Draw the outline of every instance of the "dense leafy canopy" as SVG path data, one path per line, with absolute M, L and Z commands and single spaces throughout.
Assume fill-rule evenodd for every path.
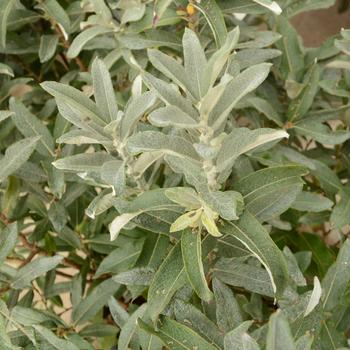
M 316 48 L 305 48 L 289 19 L 301 12 L 331 6 L 334 0 L 199 0 L 118 0 L 6 0 L 0 1 L 0 149 L 1 226 L 0 237 L 0 349 L 68 349 L 172 350 L 345 349 L 348 345 L 350 305 L 350 242 L 348 238 L 350 219 L 350 31 L 345 29 Z

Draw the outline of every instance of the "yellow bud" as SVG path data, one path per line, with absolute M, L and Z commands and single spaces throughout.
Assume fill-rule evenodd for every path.
M 196 10 L 194 6 L 192 4 L 188 4 L 186 8 L 187 14 L 191 16 L 194 14 L 195 14 Z

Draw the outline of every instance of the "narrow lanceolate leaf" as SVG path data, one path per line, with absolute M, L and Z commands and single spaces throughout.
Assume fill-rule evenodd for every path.
M 345 292 L 347 287 L 350 280 L 350 271 L 349 267 L 350 263 L 350 241 L 348 238 L 343 244 L 338 254 L 336 262 L 329 268 L 322 282 L 323 295 L 322 296 L 323 305 L 325 310 L 330 311 L 336 306 L 338 305 L 342 297 Z
M 6 258 L 12 250 L 14 247 L 16 243 L 18 235 L 18 229 L 16 221 L 15 223 L 10 224 L 3 229 L 0 234 L 0 265 L 4 262 Z
M 304 68 L 304 56 L 301 50 L 297 31 L 295 29 L 288 20 L 288 19 L 283 16 L 279 16 L 278 21 L 277 28 L 278 32 L 283 36 L 276 44 L 277 48 L 282 51 L 281 62 L 280 68 L 284 78 L 297 79 L 300 75 Z
M 350 212 L 350 186 L 348 185 L 343 187 L 342 188 L 339 192 L 340 199 L 338 203 L 336 204 L 333 210 L 331 215 L 330 220 L 332 227 L 339 229 L 350 223 L 349 210 Z
M 133 96 L 129 101 L 126 107 L 124 116 L 121 120 L 120 125 L 120 135 L 123 140 L 127 138 L 133 132 L 136 127 L 137 123 L 152 106 L 155 102 L 157 97 L 156 94 L 150 91 L 148 91 L 140 95 Z
M 295 350 L 295 345 L 291 331 L 287 320 L 280 310 L 279 310 L 270 317 L 266 342 L 266 350 L 277 350 L 282 349 L 291 350 Z
M 71 342 L 67 340 L 61 339 L 54 334 L 54 333 L 47 328 L 37 324 L 38 325 L 33 325 L 33 326 L 35 330 L 45 342 L 48 345 L 41 345 L 44 346 L 42 347 L 47 346 L 51 349 L 55 349 L 60 350 L 64 349 L 67 350 L 78 350 L 78 347 Z
M 172 86 L 168 83 L 162 80 L 157 78 L 150 74 L 145 71 L 142 76 L 145 83 L 149 88 L 154 90 L 159 96 L 162 101 L 168 105 L 173 105 L 177 107 L 184 112 L 189 115 L 196 118 L 197 113 L 192 106 L 191 102 L 187 99 L 182 96 L 179 91 L 178 91 Z
M 72 58 L 74 58 L 79 55 L 79 54 L 84 47 L 89 41 L 98 36 L 104 34 L 111 32 L 112 32 L 112 29 L 110 28 L 99 26 L 93 26 L 83 31 L 75 37 L 67 52 L 67 57 L 71 59 Z
M 282 10 L 276 1 L 268 0 L 253 0 L 253 1 L 262 6 L 267 8 L 271 11 L 277 15 L 280 15 L 282 12 Z
M 193 233 L 189 228 L 183 231 L 181 238 L 181 246 L 183 262 L 188 279 L 192 287 L 200 298 L 208 302 L 211 300 L 213 296 L 212 293 L 208 287 L 205 277 L 202 260 L 201 237 L 200 232 Z
M 146 302 L 134 312 L 129 318 L 123 326 L 120 333 L 118 343 L 118 349 L 121 350 L 128 350 L 129 348 L 128 346 L 133 336 L 137 330 L 138 326 L 137 320 L 142 317 L 146 310 L 147 306 Z
M 17 142 L 13 144 L 6 149 L 5 154 L 0 160 L 0 181 L 2 181 L 12 174 L 24 164 L 28 160 L 30 156 L 33 152 L 41 136 L 37 137 L 33 137 L 24 139 Z
M 45 156 L 54 156 L 54 140 L 47 127 L 33 114 L 20 102 L 14 99 L 10 99 L 10 109 L 15 113 L 12 118 L 16 126 L 22 134 L 26 137 L 40 137 L 37 147 L 37 151 L 41 154 Z
M 244 347 L 242 338 L 244 334 L 247 334 L 248 329 L 249 329 L 253 322 L 254 321 L 245 321 L 235 328 L 233 329 L 225 335 L 224 340 L 224 349 L 227 350 L 245 350 L 246 348 Z
M 303 117 L 307 113 L 311 106 L 318 90 L 318 86 L 320 74 L 320 70 L 318 65 L 314 64 L 307 73 L 303 81 L 304 87 L 296 99 L 293 100 L 288 109 L 287 116 L 289 121 L 294 121 L 299 119 Z
M 14 278 L 11 283 L 11 287 L 14 289 L 22 289 L 29 286 L 30 282 L 40 276 L 53 269 L 60 263 L 63 257 L 57 255 L 52 257 L 40 257 L 32 261 L 18 270 Z
M 203 15 L 206 19 L 213 33 L 214 37 L 217 47 L 221 47 L 225 42 L 227 35 L 227 31 L 222 11 L 217 4 L 215 0 L 204 0 L 204 1 L 193 3 L 193 4 Z
M 5 48 L 6 44 L 7 28 L 7 22 L 10 12 L 13 7 L 15 3 L 15 0 L 9 0 L 7 1 L 2 1 L 0 5 L 0 43 L 3 48 Z
M 161 72 L 184 90 L 188 94 L 193 98 L 192 84 L 189 83 L 189 78 L 186 74 L 184 67 L 175 59 L 170 56 L 165 54 L 158 50 L 150 49 L 152 50 L 148 50 L 148 56 L 153 66 Z
M 59 159 L 52 163 L 56 168 L 69 171 L 80 172 L 100 172 L 104 163 L 115 160 L 112 156 L 104 152 L 97 152 L 95 153 L 87 153 L 79 154 L 60 159 Z
M 66 104 L 79 112 L 84 118 L 88 122 L 89 120 L 94 121 L 98 125 L 104 127 L 107 123 L 102 117 L 95 103 L 91 100 L 82 92 L 68 85 L 52 81 L 48 81 L 41 84 L 41 87 L 57 99 L 60 99 Z
M 277 216 L 282 213 L 290 207 L 302 189 L 303 183 L 301 176 L 306 175 L 307 171 L 304 167 L 296 165 L 285 165 L 280 166 L 265 168 L 250 174 L 241 179 L 237 184 L 235 189 L 243 195 L 245 205 L 249 212 L 261 221 L 265 221 Z
M 262 263 L 269 275 L 274 292 L 277 296 L 281 296 L 288 280 L 288 274 L 286 262 L 282 253 L 278 248 L 262 225 L 246 210 L 241 217 L 237 224 L 231 222 L 227 223 L 221 227 L 221 232 L 231 234 L 237 239 Z
M 112 317 L 116 324 L 121 328 L 125 325 L 129 318 L 129 315 L 122 305 L 113 297 L 110 297 L 108 301 L 108 306 Z
M 181 244 L 177 243 L 170 252 L 161 265 L 155 275 L 148 291 L 148 305 L 147 314 L 152 320 L 156 320 L 158 316 L 164 309 L 176 291 L 184 285 L 187 279 L 185 269 L 184 269 L 181 251 Z
M 127 146 L 128 151 L 132 154 L 136 155 L 143 152 L 157 151 L 161 151 L 165 154 L 173 155 L 182 158 L 186 158 L 192 160 L 199 160 L 199 157 L 191 143 L 183 138 L 177 136 L 167 135 L 161 132 L 153 131 L 143 131 L 145 132 L 140 132 L 132 136 L 128 139 Z
M 99 59 L 95 59 L 93 63 L 91 72 L 93 81 L 94 93 L 96 104 L 102 115 L 104 120 L 108 123 L 116 119 L 118 112 L 118 108 L 114 91 L 110 75 L 108 70 L 106 66 L 103 61 Z
M 175 317 L 177 321 L 188 326 L 213 345 L 222 348 L 223 344 L 222 336 L 216 324 L 194 306 L 179 299 L 176 299 L 174 305 L 174 311 Z
M 236 287 L 244 288 L 248 291 L 271 297 L 273 297 L 274 293 L 270 277 L 268 273 L 264 268 L 244 263 L 237 259 L 222 258 L 217 262 L 213 271 L 214 276 L 226 284 Z
M 215 298 L 216 306 L 216 317 L 217 323 L 221 331 L 226 333 L 237 327 L 243 320 L 238 302 L 237 302 L 231 289 L 217 278 L 213 278 L 213 289 Z
M 14 114 L 13 112 L 5 110 L 0 110 L 0 121 L 1 123 L 4 119 L 5 120 Z
M 59 38 L 58 35 L 42 35 L 40 39 L 39 58 L 41 63 L 43 63 L 49 61 L 54 55 L 55 54 Z
M 208 350 L 216 350 L 220 349 L 219 347 L 212 345 L 190 328 L 167 317 L 164 317 L 156 330 L 147 324 L 140 320 L 138 321 L 141 328 L 151 334 L 158 336 L 166 345 L 168 349 L 173 350 L 191 350 L 195 349 Z
M 160 108 L 150 113 L 149 118 L 150 122 L 154 125 L 159 127 L 174 126 L 180 128 L 192 129 L 198 127 L 198 122 L 175 106 L 165 106 L 167 107 Z
M 203 97 L 205 93 L 203 83 L 204 71 L 206 67 L 207 62 L 204 51 L 198 38 L 196 34 L 190 29 L 186 28 L 183 38 L 184 59 L 185 73 L 187 77 L 191 77 L 191 83 L 192 91 L 194 91 L 195 97 L 199 100 Z
M 316 212 L 320 212 L 326 210 L 330 210 L 333 205 L 333 202 L 326 197 L 319 194 L 303 191 L 298 194 L 294 202 L 293 202 L 291 207 L 297 210 L 301 211 Z
M 295 124 L 293 127 L 297 134 L 307 137 L 313 138 L 316 141 L 321 143 L 325 145 L 335 145 L 343 143 L 350 138 L 350 132 L 346 130 L 338 130 L 332 131 L 330 127 L 317 121 L 311 118 L 307 118 L 304 120 L 302 120 Z
M 78 304 L 73 308 L 72 319 L 75 325 L 81 324 L 89 320 L 94 317 L 99 310 L 106 304 L 109 298 L 115 294 L 120 287 L 120 284 L 116 282 L 111 278 L 106 280 L 93 289 L 93 290 L 86 298 L 81 300 L 79 304 Z
M 271 64 L 266 63 L 262 63 L 251 67 L 247 69 L 234 78 L 226 87 L 224 92 L 214 108 L 210 114 L 209 118 L 209 122 L 213 127 L 215 129 L 219 129 L 226 119 L 228 115 L 242 97 L 256 89 L 266 78 L 268 75 L 270 70 Z
M 281 140 L 283 138 L 287 138 L 289 137 L 288 133 L 283 130 L 277 130 L 266 128 L 251 130 L 247 128 L 235 128 L 224 140 L 217 157 L 217 161 L 218 171 L 223 171 L 233 166 L 236 159 L 241 155 L 247 152 L 251 151 L 260 146 Z
M 70 31 L 71 24 L 70 21 L 68 14 L 66 12 L 57 0 L 46 0 L 44 1 L 39 3 L 38 7 L 42 9 L 50 18 L 55 20 L 59 25 L 65 36 L 66 37 Z
M 308 304 L 304 313 L 304 315 L 305 317 L 309 315 L 315 308 L 318 304 L 320 300 L 322 292 L 321 284 L 320 283 L 317 277 L 315 275 L 314 280 L 314 287 Z

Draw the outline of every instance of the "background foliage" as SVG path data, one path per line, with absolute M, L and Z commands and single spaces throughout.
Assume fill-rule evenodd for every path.
M 185 0 L 124 0 L 116 1 L 0 0 L 0 123 L 1 232 L 0 237 L 0 325 L 1 349 L 196 349 L 200 350 L 283 349 L 348 349 L 350 306 L 350 242 L 347 238 L 350 221 L 350 142 L 350 31 L 345 29 L 316 48 L 305 48 L 289 20 L 299 12 L 332 6 L 334 0 L 206 0 L 189 2 Z

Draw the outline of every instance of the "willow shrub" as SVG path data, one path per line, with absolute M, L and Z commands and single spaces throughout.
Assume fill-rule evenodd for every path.
M 215 350 L 268 349 L 346 349 L 348 344 L 350 305 L 350 241 L 346 239 L 350 222 L 350 188 L 348 183 L 350 164 L 350 31 L 345 29 L 316 48 L 305 48 L 289 20 L 299 12 L 331 6 L 334 0 L 249 0 L 155 1 L 125 0 L 115 1 L 1 0 L 0 5 L 1 81 L 0 144 L 3 152 L 0 161 L 1 201 L 0 266 L 0 326 L 1 349 L 134 349 Z

